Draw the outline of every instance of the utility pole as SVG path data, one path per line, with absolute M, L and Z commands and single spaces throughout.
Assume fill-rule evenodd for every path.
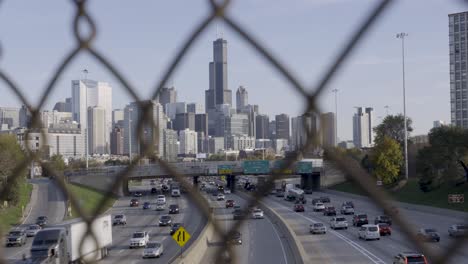
M 337 104 L 337 92 L 340 90 L 336 89 L 334 89 L 331 91 L 335 93 L 335 146 L 336 146 L 338 142 L 337 143 L 338 138 L 337 131 L 337 122 L 338 124 L 337 119 L 338 119 Z
M 408 173 L 408 155 L 407 144 L 408 138 L 407 127 L 406 106 L 406 98 L 405 77 L 405 55 L 404 40 L 408 35 L 409 34 L 403 32 L 397 34 L 396 37 L 401 39 L 402 47 L 402 76 L 403 96 L 403 105 L 404 125 L 405 138 L 404 142 L 405 162 L 405 177 L 407 180 L 409 176 Z

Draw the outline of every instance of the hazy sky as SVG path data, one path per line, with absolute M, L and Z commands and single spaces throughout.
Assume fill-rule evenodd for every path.
M 403 31 L 410 34 L 406 41 L 407 97 L 407 113 L 414 121 L 415 134 L 427 133 L 434 120 L 450 121 L 448 41 L 448 14 L 468 10 L 468 5 L 456 0 L 399 0 L 393 4 L 350 58 L 324 94 L 320 103 L 324 111 L 334 111 L 334 98 L 331 89 L 338 88 L 338 135 L 340 139 L 352 139 L 353 106 L 373 106 L 377 116 L 385 117 L 385 105 L 390 106 L 390 113 L 402 112 L 401 59 L 401 41 L 395 38 L 396 33 Z M 302 80 L 309 86 L 315 84 L 352 31 L 362 20 L 366 12 L 378 1 L 372 0 L 244 0 L 233 2 L 228 13 L 249 30 Z M 137 89 L 140 95 L 148 97 L 177 49 L 197 22 L 209 12 L 207 1 L 133 1 L 99 0 L 90 2 L 89 9 L 96 22 L 99 32 L 94 44 L 101 53 L 108 57 Z M 32 101 L 36 102 L 47 81 L 63 56 L 74 47 L 74 38 L 71 31 L 74 12 L 72 1 L 54 0 L 31 1 L 7 0 L 0 5 L 0 67 L 16 81 Z M 179 101 L 204 103 L 204 90 L 208 89 L 208 64 L 212 59 L 212 42 L 216 37 L 217 26 L 228 41 L 228 85 L 233 91 L 233 104 L 235 104 L 235 92 L 239 85 L 246 87 L 249 93 L 249 103 L 260 105 L 260 112 L 273 116 L 283 112 L 296 117 L 303 109 L 303 101 L 284 79 L 232 31 L 219 22 L 210 27 L 195 44 L 170 82 L 178 89 Z M 82 77 L 81 69 L 89 69 L 89 78 L 109 82 L 113 88 L 113 108 L 122 108 L 131 100 L 113 76 L 87 54 L 81 54 L 65 71 L 47 102 L 46 108 L 52 108 L 55 102 L 71 96 L 71 80 Z M 0 83 L 0 106 L 20 106 L 20 101 Z

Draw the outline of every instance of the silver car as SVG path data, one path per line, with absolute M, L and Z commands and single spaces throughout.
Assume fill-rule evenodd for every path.
M 453 237 L 463 236 L 468 234 L 468 225 L 462 224 L 453 224 L 455 225 L 451 225 L 448 230 L 449 235 Z
M 36 224 L 31 224 L 33 225 L 29 225 L 27 229 L 25 230 L 27 237 L 34 237 L 41 229 L 41 227 L 40 226 Z
M 315 234 L 325 234 L 327 230 L 325 225 L 322 223 L 315 223 L 310 225 L 310 233 Z
M 157 257 L 157 258 L 163 255 L 164 248 L 163 243 L 150 241 L 151 242 L 148 242 L 143 252 L 143 258 L 152 258 Z

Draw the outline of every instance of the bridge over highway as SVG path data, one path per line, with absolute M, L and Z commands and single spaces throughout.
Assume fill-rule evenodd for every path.
M 286 175 L 297 175 L 301 177 L 301 182 L 302 188 L 308 188 L 316 190 L 320 188 L 320 179 L 323 168 L 323 161 L 320 159 L 309 159 L 296 162 L 290 169 L 281 170 L 284 164 L 283 160 L 268 161 L 264 160 L 240 161 L 215 161 L 193 162 L 185 162 L 169 163 L 179 174 L 188 177 L 192 177 L 194 184 L 198 184 L 198 176 L 227 176 L 228 187 L 234 192 L 234 183 L 236 175 L 270 175 L 273 173 L 280 173 Z M 126 166 L 110 166 L 68 171 L 65 174 L 69 182 L 91 187 L 103 191 L 108 190 L 119 174 L 126 169 Z M 147 165 L 139 165 L 129 174 L 127 180 L 122 184 L 122 188 L 116 195 L 128 194 L 128 180 L 138 180 L 173 177 L 163 167 L 158 164 L 149 164 Z

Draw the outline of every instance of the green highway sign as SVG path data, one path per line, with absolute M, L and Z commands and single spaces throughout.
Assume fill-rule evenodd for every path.
M 268 174 L 270 171 L 269 165 L 269 161 L 267 160 L 253 160 L 249 161 L 244 161 L 243 164 L 243 170 L 244 174 Z
M 300 161 L 296 163 L 296 173 L 301 174 L 308 174 L 312 173 L 312 168 L 313 170 L 312 163 L 313 162 L 307 161 Z

